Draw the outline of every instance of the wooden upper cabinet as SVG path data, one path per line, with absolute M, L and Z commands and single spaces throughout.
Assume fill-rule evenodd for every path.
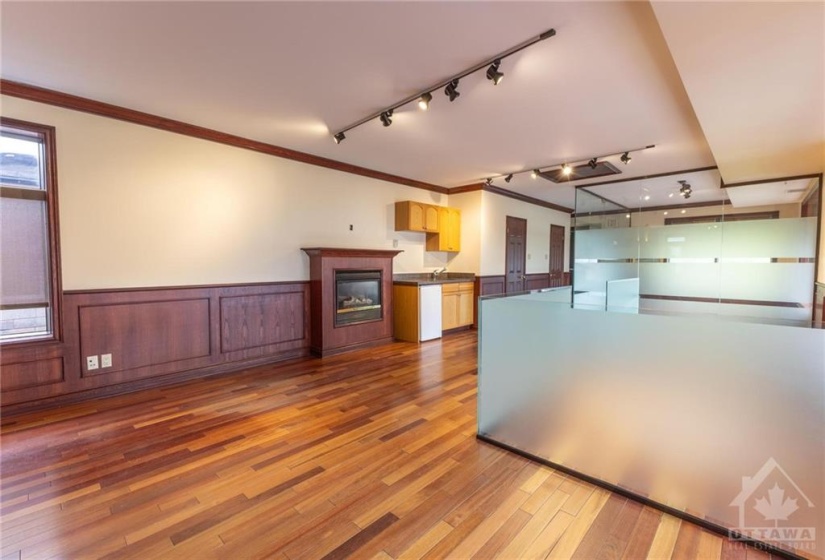
M 448 207 L 438 207 L 439 217 L 439 230 L 437 234 L 431 234 L 427 236 L 426 247 L 426 251 L 443 251 L 456 252 L 460 251 L 460 235 L 461 217 L 460 210 Z
M 414 201 L 401 201 L 395 203 L 395 231 L 415 231 L 433 233 L 439 231 L 439 207 Z

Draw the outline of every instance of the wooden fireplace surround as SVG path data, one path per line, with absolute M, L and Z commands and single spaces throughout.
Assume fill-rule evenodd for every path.
M 317 356 L 326 356 L 365 347 L 391 342 L 393 338 L 392 295 L 392 277 L 393 273 L 392 260 L 401 250 L 384 250 L 329 248 L 302 248 L 310 260 L 310 319 L 311 326 L 310 351 Z M 335 293 L 335 270 L 381 270 L 382 316 L 379 320 L 335 327 L 334 323 L 336 310 Z

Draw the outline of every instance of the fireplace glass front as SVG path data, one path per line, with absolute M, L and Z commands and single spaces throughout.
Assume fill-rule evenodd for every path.
M 334 323 L 336 327 L 369 321 L 380 320 L 382 316 L 381 270 L 335 270 L 335 279 L 336 312 Z

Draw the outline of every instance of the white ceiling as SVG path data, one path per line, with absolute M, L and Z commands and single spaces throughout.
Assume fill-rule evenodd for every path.
M 777 204 L 786 204 L 801 203 L 810 192 L 811 187 L 817 182 L 809 178 L 801 179 L 732 187 L 725 189 L 728 196 L 733 206 L 738 208 L 770 205 Z
M 704 137 L 712 127 L 697 119 L 688 96 L 704 78 L 691 70 L 681 77 L 670 53 L 687 49 L 669 9 L 638 2 L 16 2 L 2 2 L 0 73 L 4 78 L 74 94 L 405 177 L 449 187 L 478 182 L 487 177 L 655 144 L 657 148 L 635 153 L 629 166 L 607 158 L 623 171 L 622 178 L 711 166 L 734 150 L 725 145 L 712 153 Z M 498 87 L 485 80 L 483 70 L 461 80 L 459 98 L 452 104 L 437 90 L 429 112 L 419 112 L 413 105 L 397 110 L 389 129 L 374 120 L 351 131 L 339 146 L 331 142 L 330 132 L 371 114 L 552 27 L 558 34 L 502 61 L 505 78 Z M 572 208 L 576 197 L 572 185 L 557 185 L 522 174 L 496 186 Z M 801 105 L 783 106 L 783 115 L 817 114 L 817 100 L 797 98 Z M 719 58 L 733 61 L 750 55 L 729 44 Z M 823 54 L 801 53 L 807 42 L 791 50 L 810 64 Z M 774 41 L 773 63 L 783 58 L 782 41 Z M 728 32 L 739 32 L 739 20 L 721 21 Z M 764 77 L 771 72 L 748 65 L 743 71 Z M 702 106 L 713 104 L 714 92 L 701 94 Z M 781 30 L 784 13 L 774 13 L 772 22 Z M 657 17 L 666 21 L 664 38 Z M 739 80 L 730 70 L 723 79 Z M 696 41 L 712 40 L 699 32 Z M 699 17 L 686 20 L 697 26 Z M 820 152 L 825 134 L 819 134 Z
M 720 202 L 728 199 L 726 189 L 720 188 L 720 176 L 717 169 L 685 173 L 680 173 L 663 177 L 649 178 L 585 187 L 586 191 L 626 208 L 632 209 L 702 203 Z M 692 191 L 688 200 L 679 195 L 680 179 L 688 182 Z M 589 204 L 592 199 L 584 194 L 577 202 L 577 211 L 600 211 L 584 207 L 583 204 Z

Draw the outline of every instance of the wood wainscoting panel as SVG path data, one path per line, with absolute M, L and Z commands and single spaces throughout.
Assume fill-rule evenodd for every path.
M 45 385 L 50 385 L 64 381 L 63 362 L 62 356 L 49 359 L 3 364 L 2 369 L 2 387 L 4 391 L 10 391 Z
M 525 290 L 535 290 L 544 289 L 550 287 L 550 280 L 549 273 L 535 273 L 531 274 L 527 274 L 525 280 Z
M 185 380 L 308 355 L 310 342 L 309 285 L 306 281 L 248 284 L 71 291 L 64 293 L 64 340 L 8 345 L 0 355 L 3 374 L 0 384 L 0 400 L 5 411 L 45 408 L 111 395 L 176 383 Z M 112 354 L 112 366 L 87 371 L 85 357 Z
M 121 371 L 206 357 L 210 355 L 210 303 L 208 298 L 170 300 L 168 301 L 138 302 L 109 305 L 84 306 L 79 308 L 81 372 L 83 376 L 112 374 Z M 89 371 L 86 366 L 85 357 L 112 353 L 112 367 Z
M 505 292 L 505 275 L 496 275 L 494 276 L 480 276 L 475 279 L 479 286 L 479 295 L 482 296 L 504 294 Z
M 304 290 L 290 292 L 220 297 L 221 352 L 225 353 L 302 340 L 306 338 L 307 317 L 305 312 L 308 302 Z
M 505 275 L 492 275 L 490 276 L 476 276 L 474 288 L 474 316 L 473 327 L 478 329 L 478 298 L 482 296 L 505 294 Z

